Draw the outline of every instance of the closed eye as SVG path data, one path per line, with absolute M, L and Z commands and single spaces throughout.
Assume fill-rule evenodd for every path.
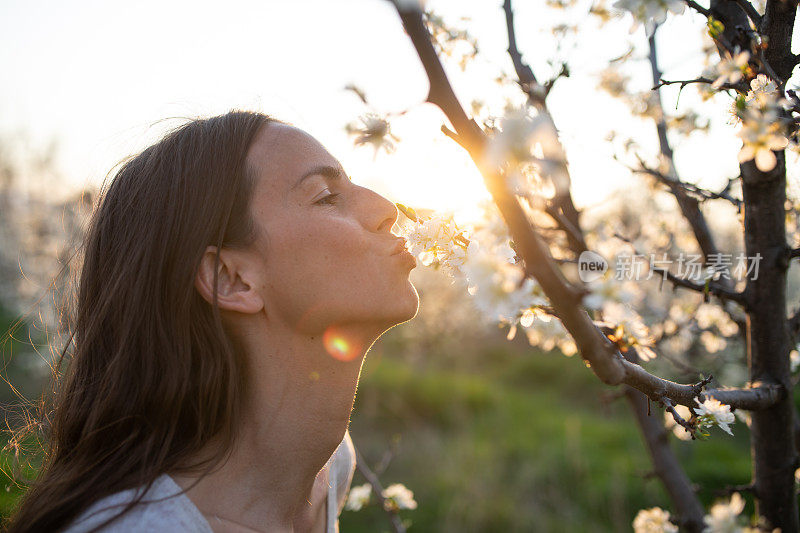
M 332 193 L 314 202 L 315 206 L 317 204 L 324 205 L 326 204 L 331 205 L 335 204 L 339 195 L 339 193 Z

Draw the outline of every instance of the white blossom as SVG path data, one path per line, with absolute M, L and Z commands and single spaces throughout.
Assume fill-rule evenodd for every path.
M 728 425 L 735 422 L 735 416 L 731 411 L 729 406 L 720 402 L 712 397 L 708 397 L 702 404 L 697 397 L 694 401 L 699 404 L 699 408 L 693 408 L 698 416 L 700 427 L 709 427 L 713 425 L 717 425 L 726 432 L 733 436 L 733 434 Z
M 353 487 L 350 489 L 345 506 L 345 510 L 357 511 L 369 503 L 372 491 L 372 486 L 368 483 Z
M 739 516 L 742 512 L 745 505 L 745 501 L 738 493 L 734 493 L 727 503 L 720 502 L 712 506 L 709 513 L 704 518 L 706 528 L 702 531 L 705 533 L 740 533 L 742 529 L 738 522 Z
M 374 146 L 375 154 L 382 148 L 389 153 L 393 152 L 395 148 L 394 142 L 399 140 L 396 136 L 392 134 L 389 122 L 385 119 L 373 113 L 368 113 L 360 118 L 362 125 L 350 124 L 346 125 L 346 131 L 351 135 L 356 137 L 354 141 L 356 145 L 370 144 Z
M 790 373 L 796 373 L 800 367 L 800 352 L 798 352 L 798 349 L 795 349 L 790 352 Z
M 724 83 L 736 83 L 740 81 L 747 70 L 750 53 L 747 51 L 742 51 L 732 56 L 728 54 L 722 59 L 716 69 L 717 77 L 711 86 L 715 89 L 719 89 Z
M 550 180 L 552 185 L 559 187 L 562 181 L 560 170 L 564 163 L 565 157 L 558 140 L 558 134 L 550 115 L 544 112 L 531 116 L 526 108 L 509 110 L 499 121 L 499 128 L 491 137 L 486 151 L 485 164 L 494 168 L 503 169 L 513 194 L 527 197 L 531 196 L 531 187 L 544 188 L 543 182 Z
M 728 337 L 736 334 L 739 330 L 738 326 L 720 306 L 712 304 L 703 303 L 694 311 L 694 317 L 699 327 L 704 330 L 712 327 L 716 327 L 722 335 Z
M 743 145 L 738 157 L 740 163 L 755 159 L 756 167 L 763 172 L 768 172 L 775 167 L 777 160 L 773 151 L 786 149 L 788 141 L 783 132 L 783 127 L 779 120 L 777 112 L 773 109 L 766 109 L 748 108 L 741 114 L 742 126 L 738 136 L 742 139 Z
M 647 35 L 652 35 L 656 25 L 663 23 L 666 19 L 668 11 L 674 14 L 680 14 L 684 12 L 685 4 L 682 0 L 619 0 L 611 6 L 619 10 L 624 10 L 630 12 L 633 17 L 633 24 L 631 28 L 631 33 L 636 30 L 641 23 L 644 23 Z
M 641 316 L 631 307 L 619 302 L 608 301 L 603 306 L 603 319 L 618 328 L 612 336 L 612 340 L 622 347 L 632 346 L 636 348 L 641 359 L 646 361 L 655 357 L 652 347 L 654 340 L 651 335 Z
M 387 510 L 410 509 L 417 509 L 417 503 L 413 497 L 413 492 L 400 483 L 396 483 L 389 486 L 383 491 L 382 495 L 385 500 L 385 506 Z
M 695 85 L 703 101 L 707 101 L 714 97 L 717 93 L 717 90 L 709 84 L 703 83 L 699 83 Z M 712 64 L 705 67 L 700 76 L 702 78 L 716 80 L 719 76 L 718 70 L 716 65 Z
M 643 509 L 639 511 L 633 522 L 633 528 L 635 533 L 678 533 L 678 528 L 669 521 L 670 513 L 658 507 L 654 507 L 649 509 Z
M 703 331 L 700 336 L 700 341 L 703 345 L 706 351 L 710 353 L 715 353 L 724 349 L 727 344 L 726 340 L 722 337 L 710 331 Z
M 432 265 L 443 270 L 451 276 L 457 276 L 466 259 L 466 238 L 453 219 L 452 215 L 446 215 L 436 214 L 425 220 L 416 221 L 406 236 L 409 243 L 410 252 L 419 258 L 422 264 L 426 266 Z
M 513 263 L 514 253 L 508 244 L 487 245 L 472 238 L 467 249 L 468 260 L 461 267 L 467 280 L 469 293 L 474 296 L 474 301 L 478 309 L 491 320 L 515 323 L 519 314 L 534 302 L 538 285 L 531 278 L 524 279 L 524 274 L 520 266 Z
M 765 74 L 759 74 L 758 76 L 750 81 L 751 90 L 746 94 L 745 101 L 749 103 L 754 101 L 762 105 L 768 104 L 770 102 L 774 102 L 779 96 L 777 86 L 774 81 L 770 80 Z
M 552 350 L 557 348 L 566 356 L 571 356 L 577 353 L 577 347 L 574 341 L 563 326 L 560 320 L 543 313 L 538 313 L 535 320 L 529 327 L 525 327 L 525 333 L 528 341 L 531 346 L 536 346 L 546 351 Z

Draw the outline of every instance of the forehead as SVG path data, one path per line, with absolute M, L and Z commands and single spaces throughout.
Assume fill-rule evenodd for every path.
M 317 140 L 304 131 L 289 125 L 277 123 L 270 123 L 258 132 L 248 152 L 247 160 L 257 177 L 257 189 L 267 189 L 282 196 L 288 193 L 298 180 L 311 169 L 320 166 L 327 165 L 338 167 L 339 163 Z

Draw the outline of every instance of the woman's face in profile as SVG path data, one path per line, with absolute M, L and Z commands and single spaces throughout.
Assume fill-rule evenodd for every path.
M 393 255 L 399 239 L 390 232 L 398 214 L 394 204 L 373 191 L 351 182 L 337 160 L 315 139 L 303 131 L 284 124 L 271 123 L 258 133 L 248 153 L 248 161 L 256 171 L 257 178 L 251 208 L 258 232 L 254 247 L 263 265 L 263 285 L 260 289 L 268 318 L 278 318 L 301 332 L 313 334 L 335 323 L 362 323 L 374 325 L 381 332 L 416 315 L 419 302 L 417 292 L 409 280 L 409 274 L 416 262 L 406 254 Z

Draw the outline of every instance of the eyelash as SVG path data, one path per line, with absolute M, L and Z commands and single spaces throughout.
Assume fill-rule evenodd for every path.
M 315 202 L 315 204 L 326 204 L 331 203 L 328 205 L 333 205 L 337 200 L 338 195 L 339 197 L 339 193 L 332 193 L 328 195 Z

